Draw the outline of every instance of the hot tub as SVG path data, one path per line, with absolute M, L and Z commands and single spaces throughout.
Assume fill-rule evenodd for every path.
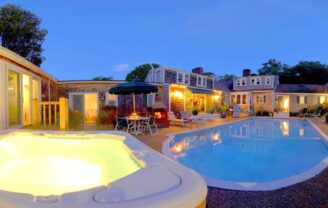
M 59 207 L 63 208 L 102 207 L 195 207 L 205 206 L 205 200 L 207 192 L 206 184 L 201 176 L 154 151 L 127 133 L 110 131 L 106 132 L 64 132 L 18 131 L 10 131 L 0 135 L 0 204 L 5 207 L 15 208 L 22 207 Z

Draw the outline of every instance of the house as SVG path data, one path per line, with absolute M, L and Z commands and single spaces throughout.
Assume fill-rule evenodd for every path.
M 167 110 L 172 112 L 183 111 L 191 112 L 193 109 L 197 109 L 202 113 L 213 111 L 215 107 L 219 105 L 221 98 L 221 91 L 214 89 L 214 83 L 215 79 L 212 77 L 204 74 L 203 68 L 199 67 L 195 68 L 190 72 L 178 69 L 166 67 L 158 67 L 160 68 L 151 69 L 147 75 L 146 82 L 153 83 L 163 88 L 156 96 L 159 101 L 163 103 Z M 147 107 L 151 107 L 151 103 L 150 105 Z
M 231 103 L 237 104 L 242 108 L 240 109 L 249 110 L 252 108 L 256 111 L 266 111 L 273 112 L 274 108 L 274 101 L 273 96 L 275 88 L 279 82 L 279 77 L 275 75 L 270 75 L 260 76 L 252 74 L 250 69 L 243 69 L 243 77 L 238 77 L 233 79 L 233 90 L 230 94 Z
M 231 105 L 238 104 L 242 110 L 247 112 L 252 109 L 257 112 L 279 112 L 281 116 L 289 116 L 290 113 L 296 113 L 304 108 L 308 108 L 312 109 L 328 100 L 328 84 L 324 85 L 314 85 L 292 84 L 279 84 L 279 76 L 275 75 L 260 75 L 252 74 L 250 69 L 244 69 L 242 77 L 237 77 L 227 80 L 222 79 L 215 82 L 215 87 L 217 90 L 221 90 L 223 95 L 229 94 L 230 99 L 229 104 Z
M 323 104 L 324 102 L 328 102 L 328 84 L 324 85 L 294 84 L 278 84 L 276 87 L 275 92 L 276 108 L 283 112 L 290 113 L 296 113 L 304 108 L 313 109 L 317 106 Z
M 42 101 L 50 101 L 57 100 L 57 80 L 52 76 L 40 68 L 34 65 L 30 62 L 9 50 L 0 46 L 0 93 L 1 97 L 0 102 L 0 131 L 11 128 L 15 128 L 23 126 L 31 125 L 36 117 L 32 115 L 36 112 L 35 106 L 32 103 L 33 100 Z

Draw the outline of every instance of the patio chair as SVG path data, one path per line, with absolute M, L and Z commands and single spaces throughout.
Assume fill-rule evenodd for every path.
M 158 130 L 157 126 L 155 122 L 155 117 L 153 116 L 149 116 L 149 117 L 146 121 L 142 122 L 139 124 L 139 128 L 143 129 L 143 132 L 147 131 L 148 129 L 152 136 L 153 134 L 152 129 L 153 127 L 156 131 L 156 134 L 158 134 Z
M 183 127 L 185 127 L 185 123 L 186 124 L 190 123 L 190 120 L 185 119 L 181 118 L 176 118 L 176 117 L 173 112 L 169 112 L 167 113 L 168 117 L 168 120 L 174 124 L 178 123 L 182 124 Z
M 126 117 L 118 117 L 117 115 L 116 120 L 115 131 L 117 131 L 119 129 L 123 130 L 123 131 L 127 129 L 128 127 L 128 123 L 126 119 Z

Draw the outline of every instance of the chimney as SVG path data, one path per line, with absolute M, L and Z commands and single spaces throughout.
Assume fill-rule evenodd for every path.
M 243 72 L 243 77 L 246 77 L 251 75 L 251 70 L 249 69 L 244 69 Z
M 204 70 L 202 67 L 197 67 L 193 69 L 192 68 L 192 73 L 201 74 L 203 74 Z

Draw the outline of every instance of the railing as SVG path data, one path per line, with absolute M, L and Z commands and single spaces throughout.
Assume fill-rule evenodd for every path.
M 38 100 L 34 100 L 33 103 L 34 112 L 33 119 L 33 126 L 37 127 L 41 124 L 45 126 L 47 125 L 52 126 L 58 126 L 59 124 L 59 130 L 64 130 L 68 129 L 68 99 L 66 98 L 59 98 L 59 101 L 43 102 L 39 102 Z

